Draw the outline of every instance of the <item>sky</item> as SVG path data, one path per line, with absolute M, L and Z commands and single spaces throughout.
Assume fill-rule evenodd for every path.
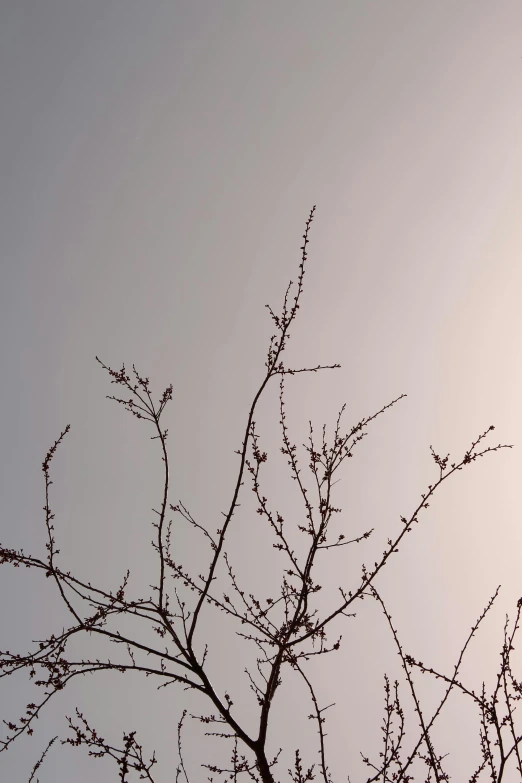
M 160 463 L 146 432 L 104 398 L 112 391 L 94 356 L 114 366 L 135 363 L 160 391 L 172 381 L 175 393 L 169 418 L 174 498 L 184 500 L 196 517 L 216 526 L 232 492 L 238 447 L 251 399 L 261 376 L 270 329 L 265 303 L 279 307 L 288 280 L 295 277 L 304 222 L 316 203 L 303 305 L 288 349 L 294 365 L 341 363 L 339 371 L 294 378 L 289 388 L 289 417 L 298 444 L 305 439 L 309 420 L 332 423 L 343 402 L 352 423 L 404 392 L 409 396 L 375 425 L 338 487 L 350 532 L 376 526 L 376 539 L 336 563 L 343 580 L 358 576 L 361 559 L 371 559 L 435 475 L 428 447 L 460 456 L 478 434 L 494 423 L 494 440 L 516 445 L 479 462 L 445 486 L 381 584 L 409 651 L 443 666 L 451 665 L 468 630 L 499 583 L 498 606 L 475 643 L 467 674 L 478 686 L 496 667 L 504 620 L 520 596 L 522 425 L 521 315 L 522 185 L 522 6 L 515 0 L 364 0 L 244 3 L 117 0 L 4 0 L 0 8 L 0 284 L 2 496 L 1 542 L 36 553 L 44 548 L 42 458 L 67 422 L 72 429 L 54 464 L 53 507 L 63 563 L 116 588 L 126 568 L 146 591 L 153 562 L 149 541 Z M 383 671 L 398 668 L 382 617 L 370 605 L 346 632 L 346 646 L 318 675 L 324 699 L 338 702 L 328 730 L 334 779 L 366 780 L 358 753 L 378 746 Z M 182 693 L 156 692 L 149 682 L 114 683 L 107 678 L 81 684 L 43 719 L 34 737 L 0 756 L 3 779 L 24 781 L 49 737 L 64 730 L 63 716 L 80 706 L 116 738 L 130 720 L 164 764 L 161 781 L 173 780 L 172 732 L 183 706 Z M 21 649 L 66 619 L 51 584 L 4 566 L 0 574 L 3 616 L 0 648 Z M 116 779 L 116 770 L 71 748 L 52 749 L 39 781 Z M 476 733 L 456 697 L 441 735 L 456 779 L 473 768 Z M 229 547 L 246 572 L 260 575 L 253 521 L 248 506 Z M 305 731 L 290 715 L 302 695 L 292 683 L 278 707 L 275 730 L 290 754 Z M 216 681 L 238 683 L 238 704 L 244 709 L 236 662 L 213 620 Z M 259 415 L 268 443 L 277 452 L 277 396 L 270 391 Z M 205 740 L 191 729 L 187 739 L 187 760 L 198 782 Z M 1 710 L 19 713 L 27 688 L 5 680 Z M 291 509 L 294 502 L 289 478 L 275 469 L 272 490 Z M 178 545 L 195 564 L 201 553 L 181 530 Z

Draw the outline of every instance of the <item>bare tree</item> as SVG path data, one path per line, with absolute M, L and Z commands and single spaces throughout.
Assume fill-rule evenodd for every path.
M 115 370 L 97 359 L 118 391 L 110 398 L 146 425 L 157 443 L 163 472 L 162 491 L 153 526 L 157 573 L 150 597 L 132 597 L 128 571 L 117 590 L 81 579 L 59 564 L 53 513 L 50 505 L 51 461 L 69 430 L 68 425 L 48 451 L 42 466 L 45 484 L 46 555 L 35 556 L 4 547 L 0 548 L 1 562 L 33 569 L 53 580 L 70 617 L 69 627 L 52 632 L 27 653 L 0 652 L 1 676 L 23 675 L 33 680 L 37 695 L 18 719 L 7 719 L 0 751 L 7 751 L 20 736 L 33 733 L 35 723 L 54 696 L 79 677 L 103 671 L 138 672 L 154 679 L 160 687 L 175 684 L 206 699 L 209 711 L 196 716 L 183 709 L 177 728 L 176 780 L 191 777 L 183 759 L 183 728 L 189 716 L 203 724 L 207 734 L 219 737 L 230 746 L 230 764 L 207 764 L 207 774 L 237 780 L 240 776 L 265 783 L 286 779 L 301 783 L 319 778 L 331 782 L 325 727 L 326 709 L 307 665 L 310 659 L 342 650 L 341 638 L 332 635 L 334 622 L 352 615 L 363 597 L 378 602 L 398 652 L 411 701 L 415 725 L 406 736 L 407 710 L 402 706 L 399 681 L 384 680 L 384 714 L 381 751 L 372 759 L 364 754 L 370 781 L 448 781 L 443 757 L 435 746 L 432 727 L 446 709 L 451 691 L 458 691 L 476 704 L 482 762 L 468 774 L 470 783 L 486 778 L 496 781 L 522 779 L 521 749 L 522 731 L 514 719 L 522 688 L 510 665 L 522 604 L 519 600 L 514 621 L 506 620 L 500 667 L 491 692 L 484 685 L 476 691 L 461 680 L 461 665 L 466 650 L 498 594 L 498 588 L 469 633 L 451 673 L 438 672 L 406 653 L 378 585 L 381 572 L 423 515 L 441 485 L 480 458 L 509 446 L 487 444 L 493 427 L 486 428 L 456 460 L 431 450 L 437 474 L 385 543 L 380 558 L 351 575 L 350 587 L 339 587 L 338 600 L 326 609 L 318 599 L 317 563 L 333 550 L 366 542 L 374 530 L 355 530 L 351 537 L 335 531 L 335 520 L 341 510 L 333 502 L 338 472 L 364 437 L 371 423 L 398 403 L 404 394 L 351 426 L 343 426 L 344 406 L 330 436 L 325 426 L 317 433 L 311 423 L 305 445 L 299 450 L 289 433 L 285 404 L 285 383 L 289 375 L 334 369 L 340 365 L 293 367 L 284 361 L 291 330 L 300 309 L 314 206 L 307 220 L 296 283 L 289 283 L 280 312 L 268 307 L 273 327 L 260 384 L 248 410 L 229 507 L 219 527 L 212 521 L 198 521 L 181 501 L 171 504 L 167 429 L 163 426 L 163 414 L 172 397 L 172 385 L 156 398 L 149 382 L 136 368 Z M 269 568 L 280 575 L 278 590 L 266 599 L 249 591 L 237 575 L 227 551 L 234 529 L 241 493 L 249 482 L 254 494 L 257 512 L 272 537 L 275 561 Z M 301 517 L 287 522 L 264 493 L 263 469 L 267 459 L 256 424 L 257 405 L 270 384 L 278 384 L 282 453 L 301 500 Z M 224 632 L 238 634 L 245 646 L 254 650 L 254 667 L 243 672 L 233 687 L 245 686 L 256 698 L 248 726 L 237 714 L 228 689 L 214 684 L 209 677 L 207 612 L 217 610 L 237 627 L 223 623 Z M 317 725 L 317 758 L 308 767 L 303 751 L 274 746 L 268 732 L 277 704 L 275 697 L 285 675 L 292 670 L 298 675 L 311 702 L 311 717 Z M 123 783 L 134 776 L 155 783 L 156 757 L 145 754 L 133 731 L 124 732 L 121 743 L 103 738 L 79 709 L 68 721 L 71 733 L 61 742 L 86 747 L 92 756 L 113 758 Z M 208 547 L 198 574 L 175 560 L 173 518 L 194 528 Z M 70 641 L 86 637 L 116 643 L 119 656 L 79 658 L 69 653 Z M 422 705 L 413 673 L 419 670 L 442 682 L 444 692 L 436 709 L 428 713 Z M 32 770 L 31 782 L 56 738 L 52 738 Z M 288 750 L 294 753 L 289 770 L 282 762 Z M 128 620 L 125 633 L 118 624 L 122 617 Z

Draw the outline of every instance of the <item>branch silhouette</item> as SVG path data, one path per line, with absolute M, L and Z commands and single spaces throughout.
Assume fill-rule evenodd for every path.
M 342 635 L 330 636 L 334 621 L 354 617 L 355 603 L 372 597 L 380 606 L 397 649 L 417 724 L 407 735 L 408 715 L 399 696 L 400 683 L 384 679 L 385 710 L 382 727 L 383 743 L 378 762 L 362 755 L 373 781 L 449 780 L 442 754 L 436 749 L 431 727 L 446 712 L 450 693 L 457 692 L 471 699 L 478 711 L 481 764 L 468 778 L 471 783 L 488 774 L 490 780 L 522 779 L 522 727 L 517 728 L 516 707 L 522 695 L 522 685 L 512 672 L 512 654 L 521 612 L 520 601 L 513 626 L 506 622 L 500 669 L 491 695 L 463 684 L 459 678 L 463 656 L 498 594 L 498 588 L 466 639 L 451 676 L 439 672 L 406 654 L 378 585 L 383 570 L 428 509 L 443 484 L 480 459 L 512 446 L 489 444 L 493 425 L 480 434 L 456 461 L 430 450 L 438 473 L 383 545 L 381 556 L 369 566 L 361 556 L 360 572 L 349 575 L 348 584 L 339 585 L 339 599 L 325 608 L 317 568 L 335 550 L 354 545 L 362 548 L 377 528 L 338 533 L 334 525 L 342 511 L 335 503 L 337 476 L 367 434 L 371 425 L 406 397 L 403 393 L 351 426 L 344 427 L 345 405 L 341 408 L 330 436 L 325 424 L 318 433 L 310 421 L 307 440 L 299 449 L 292 437 L 287 419 L 286 385 L 293 376 L 340 368 L 338 364 L 289 368 L 285 362 L 291 331 L 302 303 L 310 231 L 316 208 L 312 208 L 305 226 L 296 281 L 288 284 L 280 311 L 267 306 L 273 328 L 260 381 L 246 415 L 237 468 L 227 510 L 220 524 L 196 519 L 182 501 L 172 502 L 167 429 L 162 418 L 174 395 L 171 384 L 158 396 L 137 368 L 116 370 L 97 357 L 97 361 L 119 391 L 108 398 L 145 424 L 157 446 L 163 481 L 153 524 L 157 568 L 151 596 L 135 596 L 128 570 L 116 588 L 83 580 L 61 564 L 51 503 L 51 464 L 70 429 L 68 425 L 49 450 L 42 465 L 45 492 L 44 521 L 47 535 L 46 554 L 39 556 L 0 546 L 0 563 L 32 569 L 53 580 L 70 619 L 68 628 L 52 632 L 27 652 L 0 652 L 0 676 L 27 676 L 38 694 L 18 719 L 4 719 L 6 732 L 0 743 L 0 755 L 23 735 L 30 735 L 52 699 L 80 677 L 107 671 L 151 677 L 160 689 L 175 684 L 202 697 L 210 712 L 195 716 L 184 709 L 176 729 L 176 781 L 196 779 L 184 760 L 182 736 L 187 718 L 229 746 L 230 761 L 201 764 L 214 776 L 268 783 L 286 779 L 301 783 L 320 777 L 324 783 L 333 783 L 326 729 L 326 712 L 335 705 L 321 706 L 320 683 L 315 681 L 307 662 L 342 650 Z M 227 546 L 234 535 L 240 497 L 248 482 L 277 560 L 265 566 L 280 577 L 276 591 L 268 598 L 249 591 L 236 571 Z M 68 734 L 61 743 L 86 748 L 92 757 L 114 761 L 121 783 L 136 778 L 158 783 L 156 755 L 144 751 L 134 731 L 123 730 L 121 742 L 105 740 L 81 710 L 77 709 L 74 718 L 67 718 Z M 267 459 L 256 420 L 259 402 L 273 381 L 278 385 L 280 452 L 299 498 L 300 516 L 288 521 L 264 492 Z M 277 747 L 269 739 L 278 690 L 289 672 L 296 671 L 312 705 L 309 718 L 317 724 L 317 747 L 309 763 L 310 747 Z M 203 607 L 226 615 L 236 634 L 255 656 L 255 665 L 244 669 L 245 678 L 226 686 L 210 678 L 208 661 L 210 633 Z M 197 572 L 177 561 L 173 554 L 173 519 L 190 526 L 205 541 L 206 553 L 198 549 L 204 563 Z M 431 718 L 423 707 L 413 675 L 415 669 L 445 684 L 444 694 Z M 114 643 L 118 655 L 80 658 L 69 653 L 71 641 L 85 638 Z M 256 699 L 248 724 L 235 707 L 229 690 L 242 684 Z M 51 739 L 28 779 L 33 781 L 56 737 Z M 277 773 L 288 750 L 293 753 L 287 773 Z M 123 617 L 128 621 L 124 634 L 116 623 Z

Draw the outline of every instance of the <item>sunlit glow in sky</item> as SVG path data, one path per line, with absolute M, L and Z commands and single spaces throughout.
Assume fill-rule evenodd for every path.
M 342 363 L 338 372 L 292 380 L 290 419 L 298 444 L 306 437 L 308 419 L 331 423 L 343 402 L 353 423 L 405 391 L 409 396 L 374 428 L 337 488 L 349 531 L 377 527 L 378 535 L 366 551 L 370 560 L 434 476 L 429 447 L 460 455 L 478 433 L 495 424 L 494 440 L 516 444 L 516 449 L 484 459 L 444 489 L 383 580 L 394 616 L 412 653 L 449 666 L 470 627 L 499 583 L 503 584 L 498 610 L 477 642 L 468 670 L 480 682 L 483 670 L 496 664 L 504 617 L 522 593 L 520 578 L 522 435 L 521 307 L 522 193 L 522 6 L 514 0 L 481 0 L 249 3 L 31 0 L 6 0 L 0 12 L 1 183 L 0 198 L 2 378 L 2 542 L 36 552 L 43 548 L 41 462 L 50 443 L 69 421 L 73 430 L 57 461 L 53 498 L 63 561 L 115 586 L 129 565 L 138 585 L 149 585 L 151 513 L 159 487 L 155 452 L 143 431 L 107 403 L 108 384 L 93 360 L 96 354 L 115 366 L 134 363 L 161 388 L 175 384 L 170 426 L 175 498 L 179 496 L 199 519 L 218 520 L 230 497 L 246 413 L 262 370 L 270 327 L 264 303 L 278 304 L 297 267 L 302 227 L 311 206 L 317 204 L 301 318 L 291 334 L 292 364 Z M 358 625 L 346 627 L 347 648 L 321 675 L 325 699 L 339 703 L 329 728 L 334 776 L 361 775 L 359 753 L 378 742 L 384 668 L 397 665 L 380 616 L 370 608 Z M 83 684 L 51 714 L 41 737 L 0 759 L 4 780 L 22 780 L 63 714 L 79 703 L 109 727 L 129 718 L 164 759 L 167 781 L 173 726 L 182 706 L 173 690 L 162 699 L 147 684 L 100 681 Z M 63 617 L 52 587 L 1 569 L 3 629 L 14 629 L 1 646 L 22 647 Z M 90 781 L 102 764 L 71 750 L 49 756 L 40 781 Z M 468 769 L 459 758 L 455 736 L 475 747 L 458 698 L 443 737 L 455 759 L 455 780 Z M 230 551 L 254 574 L 258 564 L 247 514 Z M 276 393 L 262 407 L 268 443 L 277 450 Z M 291 750 L 299 739 L 287 699 L 281 704 L 276 731 L 287 731 Z M 216 678 L 236 675 L 216 640 Z M 186 753 L 197 781 L 200 745 L 191 739 Z M 282 484 L 276 490 L 290 507 L 292 488 Z M 2 704 L 18 705 L 14 684 Z M 300 699 L 295 683 L 287 692 Z

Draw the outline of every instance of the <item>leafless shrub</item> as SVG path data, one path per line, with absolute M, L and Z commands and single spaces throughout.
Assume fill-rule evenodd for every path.
M 323 705 L 307 668 L 308 659 L 341 650 L 341 638 L 331 638 L 332 621 L 350 615 L 361 598 L 370 598 L 379 603 L 397 649 L 418 724 L 406 732 L 406 713 L 402 706 L 399 682 L 384 681 L 385 702 L 381 750 L 376 760 L 363 755 L 371 781 L 447 781 L 443 757 L 435 747 L 432 730 L 453 691 L 460 691 L 477 706 L 482 763 L 469 777 L 470 783 L 487 778 L 496 781 L 522 779 L 521 734 L 515 719 L 522 686 L 512 671 L 511 657 L 522 605 L 519 601 L 514 622 L 506 621 L 500 668 L 492 692 L 473 690 L 460 680 L 461 659 L 498 594 L 497 590 L 468 635 L 452 672 L 447 674 L 432 669 L 405 652 L 385 602 L 378 591 L 379 575 L 428 507 L 442 484 L 478 459 L 509 446 L 487 444 L 494 427 L 487 427 L 456 460 L 431 452 L 438 473 L 407 515 L 402 516 L 376 562 L 351 575 L 351 588 L 339 587 L 338 600 L 324 613 L 315 596 L 321 589 L 314 572 L 318 559 L 331 550 L 363 543 L 375 531 L 359 529 L 348 536 L 334 532 L 333 520 L 341 511 L 334 502 L 336 475 L 364 437 L 370 424 L 401 400 L 404 394 L 351 426 L 343 427 L 344 406 L 340 411 L 331 437 L 324 426 L 318 435 L 311 423 L 303 453 L 292 440 L 287 423 L 285 385 L 288 376 L 336 368 L 340 365 L 293 368 L 284 361 L 290 333 L 301 304 L 313 208 L 307 220 L 296 284 L 289 283 L 280 313 L 268 307 L 273 326 L 261 382 L 247 413 L 237 472 L 228 509 L 219 527 L 196 520 L 181 501 L 171 504 L 167 429 L 163 425 L 163 414 L 172 397 L 172 385 L 156 398 L 148 379 L 135 368 L 115 370 L 97 359 L 119 392 L 109 398 L 146 424 L 158 444 L 163 474 L 163 488 L 155 514 L 153 546 L 157 557 L 157 574 L 151 597 L 130 597 L 130 576 L 128 572 L 115 590 L 83 580 L 59 565 L 53 514 L 50 505 L 51 461 L 69 430 L 68 425 L 50 449 L 42 465 L 45 487 L 44 521 L 47 533 L 46 554 L 38 557 L 1 546 L 0 562 L 38 570 L 53 580 L 70 617 L 70 626 L 39 641 L 29 653 L 0 653 L 0 676 L 22 675 L 33 681 L 37 695 L 19 718 L 4 720 L 6 731 L 0 750 L 5 752 L 21 735 L 33 733 L 36 721 L 53 697 L 77 678 L 102 671 L 139 672 L 156 680 L 159 687 L 176 684 L 205 698 L 210 712 L 190 716 L 205 727 L 206 733 L 230 744 L 230 764 L 202 764 L 212 776 L 272 783 L 286 778 L 298 783 L 319 779 L 331 783 L 325 727 L 328 705 Z M 249 479 L 258 511 L 273 539 L 273 546 L 286 560 L 278 591 L 267 598 L 247 592 L 236 573 L 225 548 L 233 532 L 241 490 Z M 244 643 L 256 650 L 255 669 L 246 669 L 246 685 L 256 695 L 255 733 L 249 732 L 236 713 L 229 692 L 214 685 L 208 676 L 204 606 L 223 612 L 234 622 Z M 304 762 L 305 748 L 295 749 L 291 768 L 284 772 L 280 759 L 283 749 L 269 747 L 267 736 L 278 688 L 289 669 L 297 672 L 311 700 L 311 718 L 317 726 L 317 759 Z M 301 499 L 302 514 L 297 523 L 286 520 L 263 492 L 263 468 L 268 458 L 256 426 L 256 409 L 269 384 L 278 382 L 282 453 Z M 120 746 L 104 739 L 78 709 L 75 718 L 67 718 L 71 733 L 61 742 L 86 747 L 93 757 L 114 759 L 122 783 L 133 777 L 155 783 L 156 756 L 145 754 L 133 731 L 124 732 Z M 193 527 L 209 547 L 199 575 L 184 567 L 173 554 L 172 515 Z M 70 641 L 87 635 L 116 643 L 120 656 L 113 658 L 78 658 L 68 653 Z M 444 692 L 437 709 L 429 715 L 421 704 L 413 675 L 416 670 L 443 682 Z M 190 777 L 182 756 L 182 732 L 188 710 L 184 710 L 177 727 L 178 756 L 176 778 L 189 783 Z M 137 633 L 122 634 L 115 623 L 125 616 Z M 158 644 L 139 641 L 142 628 L 155 631 Z M 31 781 L 56 738 L 52 739 L 31 772 Z

